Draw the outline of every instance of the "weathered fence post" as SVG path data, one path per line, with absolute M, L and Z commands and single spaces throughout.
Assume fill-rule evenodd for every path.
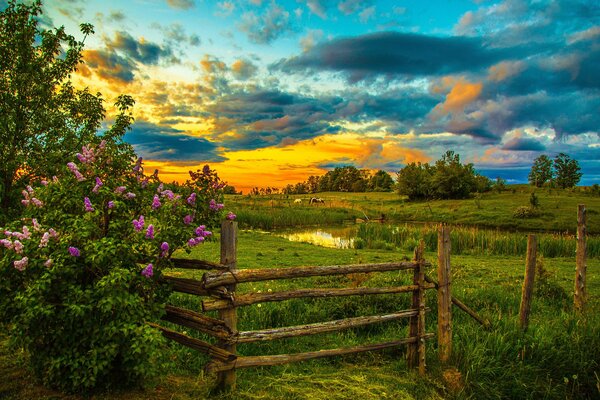
M 224 221 L 221 226 L 221 255 L 220 260 L 221 264 L 226 265 L 231 272 L 237 268 L 237 222 L 233 221 Z M 234 368 L 223 372 L 219 372 L 217 376 L 217 391 L 227 391 L 235 389 L 236 381 L 236 372 Z M 219 317 L 232 332 L 237 332 L 237 314 L 235 306 L 223 310 L 219 310 Z M 228 343 L 224 341 L 220 341 L 218 346 L 234 354 L 236 353 L 236 345 Z M 227 292 L 234 293 L 236 289 L 236 284 L 226 285 Z
M 576 311 L 583 311 L 584 309 L 587 298 L 586 287 L 586 269 L 587 271 L 586 258 L 586 208 L 584 204 L 578 205 L 577 228 L 576 267 L 574 301 L 574 306 Z
M 450 252 L 451 248 L 450 237 L 450 228 L 442 224 L 438 229 L 438 324 L 438 346 L 439 358 L 442 363 L 447 362 L 452 352 L 451 304 L 451 287 L 450 264 Z
M 531 306 L 533 288 L 534 286 L 535 273 L 537 250 L 537 236 L 529 234 L 528 237 L 525 274 L 523 284 L 519 316 L 521 329 L 526 330 L 528 326 Z
M 422 239 L 414 251 L 414 261 L 417 266 L 414 270 L 413 277 L 413 284 L 418 285 L 418 289 L 413 291 L 412 300 L 412 309 L 418 310 L 418 314 L 410 318 L 409 329 L 409 337 L 416 337 L 417 341 L 408 345 L 407 360 L 409 368 L 414 368 L 418 366 L 420 374 L 425 374 L 425 368 L 425 301 L 424 290 L 425 292 L 424 253 L 425 245 Z

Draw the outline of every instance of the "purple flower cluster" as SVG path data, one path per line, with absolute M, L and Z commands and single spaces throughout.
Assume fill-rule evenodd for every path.
M 125 192 L 126 188 L 126 186 L 120 186 L 116 188 L 115 188 L 114 192 L 118 194 L 121 194 Z
M 84 203 L 85 211 L 88 212 L 93 212 L 94 210 L 94 209 L 89 198 L 87 197 L 84 198 Z
M 155 210 L 162 206 L 158 195 L 154 195 L 153 201 L 152 204 L 152 209 Z
M 145 223 L 144 216 L 142 215 L 140 215 L 138 220 L 135 220 L 135 218 L 132 222 L 135 230 L 139 232 L 140 231 L 143 229 Z
M 207 226 L 203 225 L 198 226 L 195 231 L 196 237 L 188 240 L 188 246 L 193 247 L 201 243 L 205 240 L 205 238 L 212 235 L 212 232 L 205 230 Z
M 80 250 L 78 248 L 70 246 L 69 248 L 68 246 L 68 250 L 71 256 L 76 257 L 80 257 Z
M 236 217 L 235 213 L 229 212 L 226 217 L 227 220 L 233 221 Z
M 92 190 L 93 193 L 98 193 L 99 190 L 102 185 L 103 187 L 103 183 L 99 177 L 97 177 L 96 176 L 95 181 L 96 182 L 94 188 Z
M 187 225 L 191 224 L 193 221 L 193 216 L 191 215 L 186 215 L 183 219 L 184 224 Z
M 186 200 L 189 205 L 194 206 L 196 201 L 197 194 L 194 192 L 190 194 L 190 195 Z
M 24 206 L 28 206 L 28 205 L 32 204 L 36 207 L 42 207 L 43 203 L 38 199 L 34 197 L 30 197 L 33 196 L 34 192 L 33 188 L 31 186 L 27 186 L 26 189 L 28 190 L 23 190 L 22 192 L 24 199 L 20 201 Z
M 66 165 L 75 176 L 78 181 L 80 181 L 80 182 L 85 180 L 85 178 L 78 169 L 76 165 L 72 162 L 70 162 Z
M 163 242 L 160 247 L 161 251 L 160 257 L 166 257 L 168 254 L 169 249 L 169 245 L 167 242 Z
M 82 147 L 82 153 L 77 153 L 76 155 L 80 162 L 86 164 L 87 164 L 91 163 L 95 161 L 95 157 L 94 150 L 91 146 L 92 145 L 86 145 Z M 106 144 L 105 140 L 104 142 L 104 146 Z
M 139 157 L 136 162 L 134 167 L 133 168 L 133 172 L 136 174 L 140 173 L 142 161 L 142 157 Z
M 45 232 L 42 237 L 40 241 L 39 248 L 42 248 L 47 246 L 50 238 L 50 234 L 47 232 Z
M 147 278 L 149 278 L 153 276 L 153 264 L 149 263 L 141 272 L 141 274 Z
M 14 261 L 14 266 L 17 270 L 22 271 L 24 270 L 28 263 L 28 257 L 23 257 L 22 259 L 18 261 Z
M 218 203 L 213 199 L 211 199 L 209 203 L 209 208 L 214 211 L 218 211 L 224 208 L 224 204 L 220 203 Z
M 14 237 L 20 240 L 30 239 L 31 235 L 31 233 L 28 227 L 23 225 L 22 232 L 18 232 L 18 231 L 13 232 L 6 230 L 4 231 L 4 235 L 8 237 Z
M 107 205 L 108 209 L 110 209 L 114 208 L 115 204 L 114 201 L 108 201 Z
M 167 197 L 169 200 L 173 200 L 174 196 L 175 197 L 174 193 L 170 190 L 165 190 L 161 192 L 161 196 L 163 197 Z
M 147 228 L 145 237 L 149 239 L 154 239 L 155 232 L 154 231 L 154 227 L 151 223 Z

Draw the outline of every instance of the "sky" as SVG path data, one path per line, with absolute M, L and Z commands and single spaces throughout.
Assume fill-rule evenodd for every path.
M 340 166 L 386 170 L 393 175 L 409 162 L 433 162 L 452 149 L 483 174 L 493 179 L 500 177 L 511 183 L 526 182 L 533 160 L 543 153 L 553 157 L 562 151 L 578 161 L 584 173 L 581 184 L 600 184 L 600 4 L 597 0 L 521 1 L 449 0 L 407 1 L 311 0 L 242 0 L 220 1 L 196 0 L 45 0 L 45 23 L 64 27 L 81 40 L 78 24 L 86 21 L 95 25 L 95 34 L 85 40 L 84 62 L 74 79 L 78 86 L 101 91 L 109 104 L 122 92 L 135 97 L 135 124 L 125 138 L 145 160 L 148 171 L 158 168 L 163 179 L 185 181 L 189 172 L 208 163 L 219 172 L 220 177 L 244 192 L 253 187 L 283 187 Z M 6 8 L 6 0 L 0 0 L 0 8 Z

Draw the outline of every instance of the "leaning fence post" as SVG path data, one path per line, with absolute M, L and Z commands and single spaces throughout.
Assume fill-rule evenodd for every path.
M 586 208 L 584 204 L 578 205 L 577 228 L 576 267 L 574 301 L 574 306 L 576 311 L 583 311 L 587 299 L 586 286 L 586 268 L 587 270 L 586 259 L 587 256 L 586 251 Z
M 451 287 L 450 264 L 450 251 L 451 247 L 450 238 L 450 228 L 442 224 L 438 229 L 438 323 L 438 349 L 440 362 L 447 362 L 452 352 L 451 306 Z
M 237 268 L 237 222 L 233 221 L 224 221 L 221 226 L 221 255 L 220 260 L 221 264 L 226 265 L 231 272 Z M 217 376 L 217 390 L 222 391 L 226 391 L 235 389 L 236 381 L 236 373 L 235 368 L 227 371 L 219 372 Z M 223 310 L 219 310 L 219 318 L 224 321 L 226 325 L 233 332 L 237 332 L 237 314 L 235 306 Z M 228 343 L 224 341 L 220 341 L 218 346 L 234 354 L 236 353 L 236 345 Z M 236 288 L 235 284 L 226 286 L 228 293 L 234 293 Z
M 424 261 L 424 242 L 420 241 L 419 245 L 414 249 L 414 262 L 416 267 L 413 271 L 413 285 L 417 285 L 418 289 L 413 290 L 412 295 L 412 302 L 411 309 L 418 310 L 418 314 L 410 318 L 409 323 L 409 337 L 418 339 L 415 342 L 408 345 L 407 358 L 407 363 L 410 369 L 419 366 L 419 373 L 424 373 L 425 358 L 421 356 L 421 341 L 424 334 L 424 315 L 421 317 L 421 312 L 425 313 L 424 298 L 424 269 L 423 265 Z M 424 307 L 421 311 L 421 305 Z
M 523 284 L 519 316 L 521 329 L 526 330 L 528 326 L 531 306 L 533 288 L 534 286 L 535 273 L 537 250 L 537 240 L 536 235 L 528 235 L 527 250 L 525 274 Z

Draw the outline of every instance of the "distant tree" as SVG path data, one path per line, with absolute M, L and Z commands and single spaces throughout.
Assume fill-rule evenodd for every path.
M 430 197 L 431 185 L 431 180 L 434 172 L 429 164 L 414 163 L 414 162 L 407 165 L 397 173 L 397 190 L 399 194 L 408 196 L 408 200 L 422 200 Z
M 448 151 L 435 163 L 435 171 L 431 179 L 431 184 L 432 194 L 434 198 L 443 199 L 459 199 L 466 198 L 476 189 L 475 180 L 475 172 L 472 164 L 462 164 L 460 161 L 460 156 L 452 151 Z
M 505 190 L 506 190 L 506 180 L 500 177 L 497 177 L 493 185 L 493 190 L 494 190 L 498 193 L 500 193 Z
M 223 193 L 233 195 L 238 194 L 238 193 L 235 188 L 235 187 L 230 185 L 226 185 L 223 189 Z
M 579 164 L 576 160 L 572 159 L 565 153 L 559 153 L 554 160 L 554 167 L 555 181 L 558 186 L 564 189 L 576 186 L 579 182 L 582 176 Z
M 475 178 L 475 188 L 477 193 L 484 193 L 490 191 L 492 187 L 492 182 L 488 177 L 481 175 L 476 175 Z
M 550 182 L 553 177 L 553 161 L 546 155 L 541 155 L 535 159 L 528 177 L 530 184 L 531 184 L 537 187 L 542 187 L 546 182 Z
M 23 187 L 31 181 L 56 175 L 63 166 L 64 160 L 72 158 L 83 145 L 94 140 L 96 133 L 105 115 L 101 93 L 93 94 L 87 89 L 78 90 L 73 87 L 70 78 L 82 61 L 82 53 L 85 38 L 94 31 L 90 24 L 80 24 L 83 40 L 79 41 L 66 33 L 64 27 L 45 30 L 39 26 L 39 16 L 42 11 L 41 1 L 22 2 L 11 0 L 0 14 L 0 202 L 0 223 L 7 218 L 7 213 L 18 214 L 19 194 Z M 134 103 L 131 98 L 119 100 L 125 109 Z
M 382 170 L 378 170 L 377 172 L 370 177 L 368 182 L 367 189 L 371 191 L 391 191 L 394 183 L 392 177 L 387 172 Z
M 309 193 L 315 193 L 319 191 L 319 184 L 320 180 L 319 176 L 313 176 L 315 175 L 311 176 L 310 176 L 306 182 L 307 189 Z

